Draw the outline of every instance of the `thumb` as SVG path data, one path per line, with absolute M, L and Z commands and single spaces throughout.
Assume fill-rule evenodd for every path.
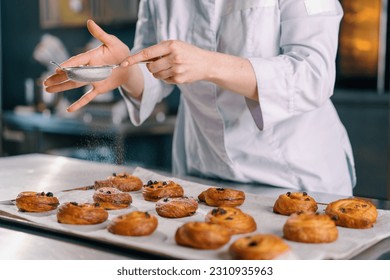
M 87 27 L 92 36 L 102 42 L 103 44 L 108 45 L 112 42 L 112 35 L 109 34 L 104 31 L 100 26 L 96 24 L 93 20 L 89 19 L 87 22 Z

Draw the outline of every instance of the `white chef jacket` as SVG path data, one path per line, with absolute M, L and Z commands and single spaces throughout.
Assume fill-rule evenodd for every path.
M 181 40 L 201 48 L 246 58 L 250 61 L 257 79 L 259 102 L 251 101 L 242 96 L 219 87 L 212 83 L 204 81 L 178 85 L 181 92 L 173 143 L 173 170 L 176 175 L 189 174 L 242 182 L 255 182 L 304 191 L 313 191 L 347 195 L 351 195 L 356 181 L 353 156 L 348 136 L 330 99 L 333 92 L 335 77 L 335 60 L 337 49 L 339 24 L 343 14 L 341 6 L 337 0 L 171 0 L 145 0 L 140 3 L 133 53 L 164 40 L 173 39 Z M 125 97 L 132 123 L 138 126 L 147 119 L 157 103 L 173 91 L 173 86 L 156 79 L 151 75 L 145 66 L 141 65 L 145 83 L 142 100 L 138 105 Z

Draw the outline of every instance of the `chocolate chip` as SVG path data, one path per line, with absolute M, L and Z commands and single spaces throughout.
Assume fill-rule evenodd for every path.
M 115 178 L 117 175 L 115 172 L 111 174 L 114 176 Z
M 338 216 L 336 215 L 335 215 L 331 217 L 332 220 L 337 221 L 338 220 Z
M 338 209 L 341 211 L 339 212 L 345 213 L 347 211 L 345 210 L 347 209 L 343 208 Z
M 51 192 L 49 192 L 45 194 L 47 195 L 45 196 L 49 197 L 53 197 L 53 193 Z
M 111 194 L 111 191 L 108 191 L 105 193 L 110 194 Z
M 257 242 L 255 241 L 253 241 L 249 243 L 248 246 L 251 247 L 257 246 Z
M 165 180 L 162 184 L 165 186 L 166 184 L 167 186 L 167 182 Z
M 158 184 L 158 181 L 154 181 L 153 184 Z
M 224 191 L 226 189 L 222 188 L 216 188 L 217 191 Z
M 286 195 L 289 196 L 291 195 L 291 192 L 287 192 Z
M 303 196 L 307 196 L 308 195 L 307 192 L 303 192 Z
M 153 181 L 151 180 L 150 179 L 147 183 L 148 186 L 153 184 Z
M 163 200 L 164 202 L 168 202 L 169 200 L 169 198 L 164 198 Z
M 147 212 L 145 212 L 145 216 L 146 218 L 150 218 L 151 217 L 149 213 Z
M 75 206 L 78 206 L 78 203 L 76 202 L 71 202 L 69 203 Z
M 310 198 L 305 198 L 305 201 L 310 201 Z

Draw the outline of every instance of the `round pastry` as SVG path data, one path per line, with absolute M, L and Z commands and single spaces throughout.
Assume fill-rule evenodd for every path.
M 183 188 L 178 184 L 172 181 L 154 181 L 154 182 L 150 180 L 147 184 L 143 186 L 143 190 L 142 193 L 145 200 L 150 201 L 157 201 L 161 199 L 161 198 L 170 197 L 170 198 L 181 197 L 183 196 L 184 192 Z
M 238 234 L 249 233 L 255 231 L 257 227 L 255 220 L 249 215 L 241 211 L 240 209 L 232 207 L 218 207 L 210 211 L 206 216 L 205 221 L 210 223 L 219 224 L 226 227 L 230 232 L 232 234 Z
M 292 213 L 303 212 L 316 212 L 318 208 L 317 203 L 314 199 L 305 192 L 288 192 L 279 196 L 275 203 L 272 210 L 276 213 L 284 215 L 291 215 Z
M 274 259 L 281 254 L 286 252 L 291 249 L 286 242 L 281 238 L 275 235 L 271 234 L 256 234 L 256 235 L 239 238 L 235 242 L 231 244 L 229 248 L 229 252 L 233 259 L 246 260 L 270 260 Z
M 338 231 L 334 221 L 326 214 L 322 214 L 311 212 L 305 213 L 294 213 L 289 217 L 284 225 L 283 230 L 284 238 L 293 241 L 307 243 L 329 243 L 335 241 L 338 237 Z
M 143 184 L 140 178 L 136 176 L 131 175 L 127 173 L 113 173 L 113 175 L 108 177 L 106 180 L 95 181 L 94 187 L 97 189 L 104 187 L 113 187 L 119 189 L 120 191 L 127 192 L 140 190 L 142 188 Z
M 335 221 L 336 225 L 344 227 L 361 229 L 373 227 L 378 215 L 376 207 L 370 201 L 357 198 L 349 198 L 345 199 L 341 199 L 328 204 L 324 212 L 331 217 Z
M 205 202 L 208 206 L 227 206 L 234 207 L 239 206 L 244 203 L 245 197 L 245 193 L 242 191 L 232 189 L 224 188 L 211 187 L 199 194 L 198 198 L 201 202 Z
M 168 218 L 179 218 L 183 217 L 192 216 L 196 211 L 198 207 L 198 202 L 193 198 L 186 197 L 170 198 L 166 197 L 157 201 L 155 208 L 158 215 Z
M 158 222 L 157 218 L 153 215 L 152 215 L 147 212 L 135 211 L 130 213 L 119 216 L 113 219 L 111 223 L 107 227 L 108 231 L 114 234 L 128 236 L 144 236 L 152 234 L 158 226 Z
M 216 249 L 221 247 L 226 244 L 230 241 L 231 235 L 229 230 L 223 226 L 217 224 L 213 224 L 204 222 L 188 222 L 183 225 L 177 229 L 175 236 L 175 240 L 178 245 L 200 249 Z
M 129 193 L 125 192 L 123 192 L 115 188 L 111 187 L 104 187 L 97 189 L 94 193 L 93 198 L 94 202 L 101 204 L 99 205 L 101 206 L 107 210 L 112 210 L 125 208 L 129 207 L 132 202 L 132 197 Z
M 42 192 L 26 191 L 19 193 L 15 201 L 16 205 L 19 210 L 25 212 L 44 212 L 53 210 L 57 208 L 59 204 L 58 198 L 53 196 L 53 193 L 49 192 L 46 193 Z
M 102 207 L 97 203 L 91 204 L 93 203 L 81 203 L 81 204 L 74 202 L 67 202 L 60 205 L 57 212 L 57 221 L 63 224 L 86 225 L 98 224 L 107 220 L 108 216 L 108 212 Z

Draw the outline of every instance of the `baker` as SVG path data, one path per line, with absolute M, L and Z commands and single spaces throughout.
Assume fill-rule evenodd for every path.
M 348 136 L 330 99 L 333 93 L 335 78 L 335 60 L 337 51 L 339 26 L 343 13 L 341 6 L 337 0 L 240 0 L 204 0 L 194 1 L 150 0 L 140 2 L 134 45 L 131 49 L 116 37 L 105 32 L 92 19 L 87 22 L 88 31 L 103 44 L 94 49 L 70 58 L 62 66 L 121 64 L 107 80 L 92 83 L 91 89 L 67 109 L 71 113 L 86 105 L 97 96 L 118 87 L 128 107 L 130 119 L 134 125 L 141 125 L 151 114 L 156 104 L 171 93 L 176 85 L 181 92 L 173 143 L 173 171 L 175 175 L 192 175 L 248 183 L 259 183 L 305 191 L 316 191 L 350 196 L 356 183 L 353 154 Z M 84 86 L 85 83 L 68 80 L 64 72 L 59 69 L 44 82 L 47 92 L 56 93 Z

